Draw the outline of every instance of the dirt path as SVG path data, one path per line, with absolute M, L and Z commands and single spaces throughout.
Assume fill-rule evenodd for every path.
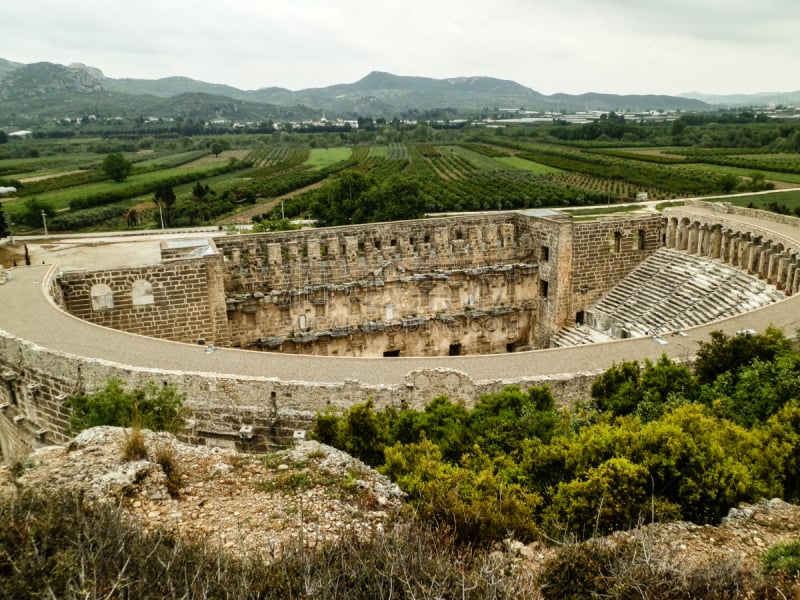
M 75 170 L 44 175 L 19 179 L 20 183 L 24 184 L 42 181 L 49 179 L 75 174 L 82 173 L 86 171 L 84 168 Z

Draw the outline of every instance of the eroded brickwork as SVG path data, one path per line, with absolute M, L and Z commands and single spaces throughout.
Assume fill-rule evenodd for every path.
M 571 282 L 570 287 L 572 323 L 566 321 L 563 325 L 574 325 L 580 314 L 597 301 L 634 268 L 657 249 L 662 246 L 665 229 L 662 216 L 656 215 L 651 217 L 634 219 L 610 219 L 597 222 L 575 223 L 572 239 L 572 259 L 570 263 Z
M 96 324 L 146 336 L 191 343 L 201 342 L 228 345 L 228 326 L 224 317 L 224 301 L 221 260 L 218 255 L 203 258 L 174 261 L 159 265 L 88 272 L 64 273 L 59 279 L 59 301 L 71 314 Z
M 162 245 L 162 264 L 149 267 L 63 275 L 57 295 L 68 311 L 91 322 L 139 334 L 192 343 L 200 342 L 277 352 L 361 357 L 462 355 L 507 352 L 548 347 L 552 335 L 561 327 L 573 325 L 577 316 L 661 244 L 661 221 L 658 216 L 577 224 L 570 216 L 549 209 L 217 238 L 216 242 L 191 240 Z M 191 257 L 200 251 L 209 253 L 200 259 Z

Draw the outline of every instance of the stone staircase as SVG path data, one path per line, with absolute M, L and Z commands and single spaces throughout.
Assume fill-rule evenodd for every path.
M 661 247 L 637 267 L 585 313 L 585 324 L 559 331 L 551 341 L 551 347 L 569 346 L 608 340 L 660 335 L 681 330 L 753 310 L 785 298 L 783 293 L 738 269 L 719 262 Z

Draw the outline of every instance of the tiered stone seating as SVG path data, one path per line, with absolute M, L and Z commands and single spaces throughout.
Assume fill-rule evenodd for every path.
M 762 307 L 786 297 L 783 293 L 739 269 L 719 262 L 661 247 L 586 312 L 586 325 L 561 330 L 551 341 L 552 348 L 610 339 L 652 336 L 700 325 Z

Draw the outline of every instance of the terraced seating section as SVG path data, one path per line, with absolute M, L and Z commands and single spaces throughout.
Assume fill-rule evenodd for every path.
M 659 335 L 679 331 L 760 308 L 786 297 L 784 293 L 739 269 L 717 261 L 661 247 L 631 272 L 585 313 L 585 324 L 562 330 L 554 336 L 550 347 L 561 347 L 619 339 Z

